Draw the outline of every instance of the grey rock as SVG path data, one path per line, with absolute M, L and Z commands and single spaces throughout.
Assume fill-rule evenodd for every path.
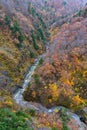
M 52 130 L 49 128 L 39 128 L 36 130 Z
M 0 75 L 0 88 L 4 88 L 8 89 L 9 86 L 11 82 L 11 80 L 8 76 L 2 75 Z

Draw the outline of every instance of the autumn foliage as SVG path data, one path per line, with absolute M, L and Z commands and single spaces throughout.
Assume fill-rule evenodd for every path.
M 43 104 L 44 106 L 49 107 L 60 105 L 67 107 L 67 106 L 72 109 L 74 110 L 81 109 L 85 106 L 86 106 L 87 100 L 86 102 L 87 96 L 87 49 L 87 19 L 86 19 L 78 17 L 74 19 L 73 19 L 70 24 L 64 24 L 60 30 L 57 29 L 57 34 L 56 36 L 54 32 L 52 32 L 56 30 L 51 30 L 51 32 L 53 34 L 53 37 L 51 37 L 51 43 L 48 51 L 47 51 L 44 63 L 37 68 L 36 73 L 37 74 L 39 75 L 39 84 L 35 84 L 35 83 L 32 77 L 31 87 L 27 89 L 24 93 L 24 98 L 29 101 L 31 100 L 39 102 Z M 35 91 L 35 95 L 33 98 L 32 93 L 34 91 Z

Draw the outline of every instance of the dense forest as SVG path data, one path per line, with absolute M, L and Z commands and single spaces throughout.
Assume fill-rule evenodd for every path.
M 85 0 L 0 0 L 0 130 L 87 130 L 87 1 Z

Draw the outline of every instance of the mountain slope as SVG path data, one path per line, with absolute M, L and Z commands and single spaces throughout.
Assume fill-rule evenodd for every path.
M 0 77 L 1 84 L 0 88 L 4 88 L 11 91 L 11 86 L 16 86 L 14 85 L 20 86 L 22 80 L 24 79 L 27 68 L 33 63 L 35 58 L 45 50 L 45 44 L 47 40 L 47 37 L 49 37 L 48 29 L 47 29 L 44 18 L 43 17 L 34 6 L 30 3 L 30 7 L 26 2 L 28 1 L 23 2 L 21 1 L 18 5 L 18 1 L 6 1 L 2 0 L 4 1 L 0 1 L 0 43 L 0 51 L 1 57 L 0 55 L 1 65 L 0 69 L 1 75 L 1 79 Z M 4 59 L 8 58 L 7 59 L 7 60 Z M 3 81 L 2 79 L 3 77 Z
M 0 130 L 11 129 L 24 130 L 22 129 L 31 130 L 31 129 L 38 130 L 73 130 L 87 130 L 87 116 L 86 107 L 83 111 L 83 107 L 87 106 L 87 87 L 86 89 L 87 81 L 87 44 L 87 13 L 86 6 L 82 9 L 85 1 L 81 0 L 18 0 L 0 0 L 0 116 Z M 46 45 L 50 44 L 48 50 L 40 60 L 35 72 L 32 77 L 31 82 L 27 87 L 23 95 L 25 100 L 32 102 L 30 103 L 24 101 L 22 107 L 14 101 L 13 96 L 14 93 L 20 92 L 21 98 L 22 96 L 21 90 L 24 79 L 27 73 L 37 57 L 42 54 L 46 49 Z M 70 111 L 78 112 L 79 117 Z M 58 105 L 62 105 L 64 107 L 54 107 Z M 67 109 L 63 108 L 66 107 L 71 109 L 71 111 Z M 40 108 L 36 110 L 32 108 Z M 21 102 L 20 99 L 19 97 L 19 102 Z M 29 109 L 26 108 L 27 105 Z M 54 108 L 48 109 L 50 107 Z M 80 118 L 82 121 L 81 123 Z
M 72 13 L 80 8 L 81 8 L 83 2 L 79 1 L 78 0 L 78 4 L 76 4 L 77 1 L 73 3 L 74 10 L 70 6 L 72 1 L 67 1 L 66 0 L 67 4 L 66 6 L 63 1 L 60 1 L 60 0 L 56 2 L 55 0 L 53 2 L 52 0 L 47 2 L 42 0 L 37 1 L 37 3 L 35 0 L 29 1 L 31 0 L 20 0 L 22 1 L 16 0 L 0 0 L 0 10 L 1 28 L 1 34 L 3 35 L 4 39 L 4 42 L 1 38 L 1 42 L 3 46 L 1 47 L 0 52 L 1 54 L 3 50 L 3 53 L 4 57 L 1 57 L 2 62 L 4 59 L 2 58 L 6 57 L 10 57 L 12 61 L 14 65 L 15 63 L 15 67 L 13 67 L 13 70 L 10 70 L 10 66 L 8 70 L 6 70 L 6 65 L 3 64 L 10 64 L 5 61 L 7 63 L 3 63 L 2 67 L 1 68 L 1 81 L 2 79 L 2 75 L 4 78 L 4 80 L 7 79 L 7 82 L 5 82 L 5 86 L 9 86 L 9 83 L 13 81 L 12 86 L 15 86 L 16 83 L 18 87 L 19 86 L 21 85 L 21 79 L 22 81 L 25 75 L 23 74 L 27 71 L 26 70 L 34 60 L 37 55 L 41 54 L 45 49 L 45 45 L 49 39 L 50 33 L 49 35 L 49 30 L 51 27 L 51 30 L 55 28 L 61 21 L 61 24 L 65 22 L 68 19 L 66 18 L 60 18 L 63 17 L 66 13 L 67 17 L 69 16 L 68 12 Z M 5 40 L 9 37 L 9 38 L 11 42 L 11 45 L 9 41 L 7 45 L 4 45 L 4 43 L 8 40 Z M 1 86 L 1 87 L 4 86 L 4 81 L 2 81 Z M 66 9 L 68 8 L 71 10 L 67 12 Z M 3 75 L 2 72 L 2 68 L 5 72 Z M 15 30 L 17 31 L 13 31 L 13 27 Z M 4 35 L 5 35 L 7 36 L 5 38 Z M 19 75 L 18 77 L 15 75 Z M 60 16 L 58 14 L 59 12 Z M 2 27 L 5 26 L 5 28 Z M 12 66 L 12 65 L 13 64 L 9 65 Z M 4 33 L 2 32 L 5 31 Z M 9 52 L 7 51 L 10 50 Z M 18 53 L 18 58 L 17 56 Z M 15 56 L 16 58 L 13 57 Z M 13 54 L 14 52 L 14 56 Z M 10 63 L 10 59 L 9 60 Z
M 51 37 L 51 43 L 47 52 L 45 55 L 44 62 L 37 68 L 36 72 L 33 77 L 31 84 L 26 90 L 24 93 L 24 98 L 29 101 L 34 101 L 39 102 L 45 106 L 48 107 L 50 107 L 58 105 L 62 105 L 70 108 L 76 111 L 83 108 L 87 105 L 87 86 L 86 88 L 87 82 L 87 56 L 87 16 L 85 17 L 82 15 L 84 17 L 76 17 L 72 19 L 70 23 L 65 23 L 61 28 L 57 34 L 55 36 Z M 83 13 L 81 14 L 85 14 L 86 13 L 84 13 L 87 8 L 85 6 L 85 11 L 83 8 Z

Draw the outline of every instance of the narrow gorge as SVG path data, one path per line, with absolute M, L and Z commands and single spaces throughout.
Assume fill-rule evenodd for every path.
M 0 130 L 87 130 L 87 4 L 87 0 L 45 0 L 0 0 L 0 116 Z

